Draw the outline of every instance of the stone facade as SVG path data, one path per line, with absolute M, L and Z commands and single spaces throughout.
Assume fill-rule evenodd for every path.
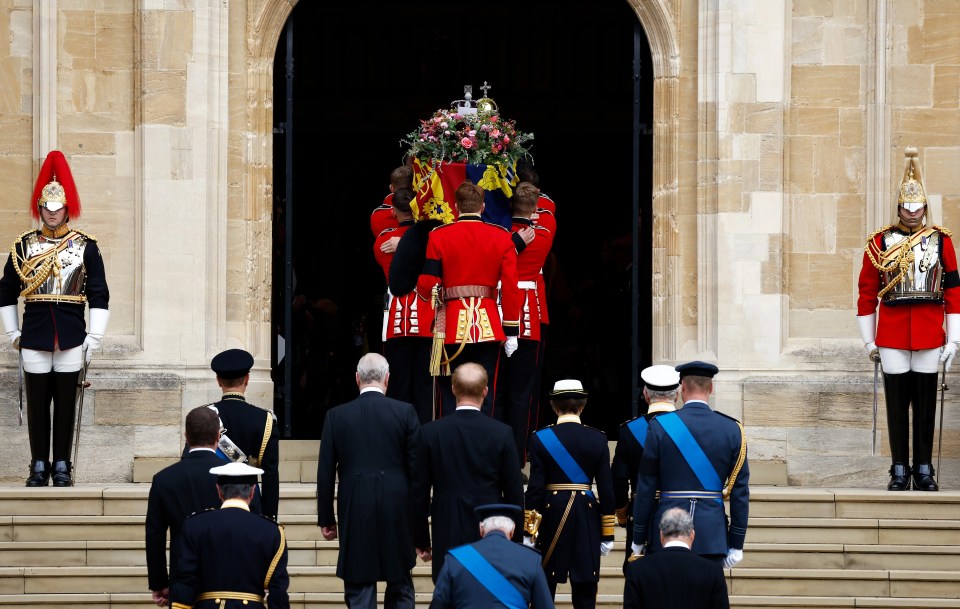
M 960 37 L 960 3 L 946 0 L 627 0 L 633 6 L 650 42 L 654 71 L 654 361 L 675 362 L 696 357 L 720 362 L 716 406 L 746 424 L 754 462 L 765 461 L 781 483 L 878 486 L 885 478 L 887 458 L 881 394 L 878 455 L 871 456 L 872 373 L 853 322 L 864 236 L 890 221 L 906 144 L 918 146 L 937 221 L 960 229 Z M 80 481 L 130 481 L 135 459 L 174 457 L 179 449 L 179 423 L 188 408 L 218 395 L 208 368 L 209 357 L 225 347 L 244 346 L 256 356 L 252 400 L 269 404 L 273 58 L 278 38 L 295 0 L 0 0 L 0 242 L 8 243 L 30 223 L 27 206 L 33 177 L 47 149 L 62 148 L 71 161 L 87 211 L 77 225 L 101 238 L 112 294 L 110 329 L 85 402 Z M 0 417 L 0 480 L 21 480 L 26 464 L 26 428 Z M 960 486 L 960 402 L 948 392 L 942 484 Z M 12 414 L 16 407 L 16 356 L 6 345 L 0 352 L 0 408 Z

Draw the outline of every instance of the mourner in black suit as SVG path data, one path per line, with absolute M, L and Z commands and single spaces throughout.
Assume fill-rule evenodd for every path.
M 533 609 L 551 609 L 555 606 L 540 562 L 540 553 L 510 540 L 514 533 L 515 521 L 522 511 L 518 505 L 497 504 L 476 507 L 476 515 L 480 522 L 479 535 L 483 538 L 474 543 L 453 549 L 440 572 L 433 594 L 431 609 L 489 609 L 493 607 L 529 607 Z
M 563 380 L 556 383 L 550 395 L 551 405 L 558 417 L 557 424 L 538 430 L 531 439 L 530 450 L 531 473 L 526 495 L 526 523 L 534 523 L 537 516 L 542 516 L 535 545 L 544 554 L 543 567 L 553 596 L 558 584 L 571 580 L 573 608 L 595 608 L 600 569 L 600 557 L 609 553 L 614 543 L 614 499 L 607 436 L 601 431 L 582 425 L 579 416 L 585 406 L 587 394 L 578 380 Z M 525 525 L 526 531 L 533 532 L 534 524 Z M 597 488 L 596 496 L 592 489 L 595 480 Z
M 683 508 L 671 508 L 665 512 L 659 524 L 661 545 L 663 550 L 642 558 L 632 560 L 627 566 L 624 590 L 624 609 L 729 609 L 729 603 L 727 587 L 721 567 L 717 562 L 706 559 L 691 551 L 695 535 L 692 516 Z
M 178 570 L 170 584 L 171 609 L 261 609 L 268 606 L 272 609 L 289 609 L 287 564 L 288 556 L 283 528 L 270 519 L 251 513 L 248 509 L 257 485 L 257 475 L 264 471 L 242 463 L 232 462 L 211 469 L 209 473 L 217 475 L 217 485 L 223 504 L 219 510 L 210 510 L 190 516 L 184 524 L 181 536 L 181 553 Z
M 223 390 L 222 399 L 213 405 L 219 415 L 222 426 L 221 451 L 228 460 L 243 462 L 265 470 L 251 507 L 253 512 L 277 520 L 279 500 L 279 435 L 276 425 L 276 417 L 273 413 L 246 402 L 245 395 L 254 361 L 252 354 L 240 349 L 230 349 L 215 356 L 211 362 L 211 367 L 216 374 L 218 384 Z
M 634 553 L 642 553 L 645 539 L 653 552 L 659 549 L 659 538 L 648 539 L 647 532 L 648 523 L 658 521 L 663 512 L 673 507 L 688 509 L 693 516 L 697 533 L 693 551 L 723 563 L 729 569 L 741 561 L 747 525 L 749 505 L 749 470 L 746 451 L 746 443 L 741 424 L 734 419 L 711 409 L 706 401 L 713 389 L 712 378 L 719 371 L 715 365 L 697 361 L 676 367 L 681 378 L 681 390 L 684 406 L 674 413 L 662 414 L 651 421 L 641 462 L 634 508 Z M 729 497 L 730 511 L 729 526 L 724 510 L 724 497 Z M 659 490 L 659 501 L 654 497 Z
M 339 480 L 336 514 L 339 518 L 340 549 L 336 573 L 344 582 L 347 607 L 376 609 L 376 581 L 387 581 L 384 608 L 414 609 L 414 591 L 410 572 L 416 560 L 413 536 L 413 497 L 412 488 L 421 433 L 418 417 L 412 405 L 385 397 L 389 374 L 388 362 L 380 354 L 370 353 L 361 358 L 357 367 L 356 379 L 361 393 L 356 400 L 332 409 L 326 414 L 320 447 L 317 481 L 318 523 L 326 540 L 338 538 L 338 525 L 334 510 L 335 481 Z
M 478 540 L 479 534 L 474 508 L 479 505 L 504 502 L 517 505 L 523 502 L 523 489 L 517 462 L 516 450 L 510 426 L 481 414 L 480 409 L 488 389 L 487 374 L 483 367 L 475 363 L 464 363 L 455 370 L 452 379 L 452 388 L 458 406 L 454 413 L 423 426 L 421 448 L 418 459 L 415 492 L 418 505 L 416 517 L 415 541 L 418 553 L 424 559 L 433 558 L 432 578 L 436 582 L 448 549 Z M 428 519 L 432 514 L 432 548 Z
M 648 405 L 646 413 L 622 424 L 618 432 L 618 439 L 611 467 L 614 489 L 617 521 L 620 526 L 626 528 L 626 539 L 624 567 L 629 559 L 633 538 L 633 497 L 636 491 L 637 477 L 648 425 L 651 419 L 661 413 L 676 411 L 675 403 L 678 396 L 679 374 L 673 367 L 664 365 L 654 365 L 643 370 L 640 375 L 644 383 L 643 396 Z
M 216 478 L 210 474 L 210 469 L 225 464 L 224 460 L 215 454 L 219 433 L 219 423 L 216 413 L 207 407 L 197 407 L 186 416 L 185 427 L 186 441 L 192 448 L 180 461 L 158 472 L 153 478 L 149 494 L 145 525 L 146 554 L 148 573 L 148 584 L 157 606 L 168 606 L 169 582 L 174 578 L 178 563 L 180 534 L 184 521 L 193 513 L 217 507 L 221 504 L 216 485 Z M 170 532 L 170 578 L 167 573 L 166 544 L 168 528 Z

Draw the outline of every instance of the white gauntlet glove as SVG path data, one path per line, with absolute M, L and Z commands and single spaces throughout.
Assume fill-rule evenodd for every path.
M 6 335 L 15 349 L 19 348 L 18 340 L 21 335 L 19 327 L 18 311 L 16 305 L 10 305 L 0 308 L 0 316 L 4 329 Z
M 523 535 L 523 545 L 532 548 L 536 547 L 535 546 L 535 544 L 531 536 L 527 535 Z
M 731 568 L 735 566 L 742 561 L 743 557 L 743 550 L 730 548 L 723 562 L 724 568 Z
M 957 354 L 958 348 L 958 342 L 960 342 L 960 314 L 946 314 L 947 341 L 943 348 L 942 354 L 939 361 L 944 362 L 944 367 L 946 371 L 950 370 L 954 358 Z
M 83 343 L 83 349 L 86 359 L 86 363 L 90 362 L 93 350 L 99 349 L 102 343 L 102 339 L 109 319 L 109 310 L 97 308 L 90 308 L 90 316 L 89 331 Z
M 876 313 L 863 316 L 858 316 L 857 319 L 862 339 L 871 362 L 878 362 L 879 354 L 878 348 L 875 342 L 876 334 Z
M 606 542 L 601 542 L 600 547 L 600 551 L 602 556 L 608 555 L 613 548 L 614 544 L 614 541 L 604 541 Z
M 517 350 L 518 346 L 518 338 L 515 336 L 507 337 L 504 343 L 504 350 L 507 357 L 510 357 Z

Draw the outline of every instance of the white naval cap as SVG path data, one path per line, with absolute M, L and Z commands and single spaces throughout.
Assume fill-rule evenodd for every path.
M 231 462 L 224 465 L 211 468 L 209 472 L 217 476 L 217 484 L 256 484 L 258 475 L 263 474 L 264 470 L 239 462 Z
M 677 388 L 680 383 L 680 374 L 675 368 L 667 365 L 654 365 L 644 369 L 641 373 L 641 377 L 646 387 L 653 391 L 671 391 Z

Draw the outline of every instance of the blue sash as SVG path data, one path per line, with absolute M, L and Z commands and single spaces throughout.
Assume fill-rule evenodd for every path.
M 548 427 L 537 432 L 537 435 L 550 455 L 568 478 L 571 483 L 590 485 L 591 480 L 582 469 L 565 447 L 559 440 L 553 430 Z M 587 491 L 592 498 L 593 496 L 592 491 Z
M 472 546 L 466 545 L 449 550 L 449 554 L 455 557 L 473 577 L 501 603 L 511 609 L 525 609 L 529 605 L 519 591 L 488 561 Z
M 646 439 L 646 435 L 648 427 L 648 422 L 645 417 L 639 417 L 627 423 L 627 427 L 631 432 L 642 448 L 644 447 Z
M 671 412 L 658 416 L 656 420 L 658 421 L 675 444 L 682 455 L 695 474 L 704 490 L 719 492 L 723 487 L 723 483 L 716 471 L 704 452 L 676 412 Z M 715 500 L 722 504 L 722 499 Z

